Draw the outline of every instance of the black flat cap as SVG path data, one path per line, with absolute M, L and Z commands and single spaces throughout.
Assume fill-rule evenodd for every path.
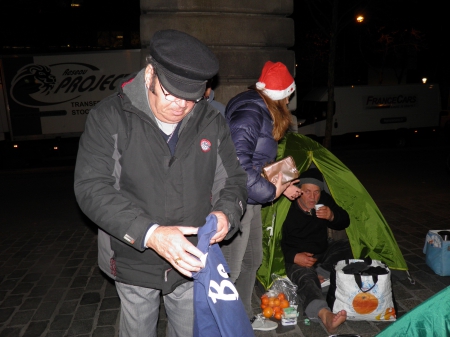
M 160 30 L 155 33 L 152 38 L 149 47 L 150 57 L 150 62 L 154 67 L 162 86 L 171 94 L 179 98 L 190 100 L 196 100 L 203 97 L 206 87 L 206 81 L 216 75 L 219 69 L 219 64 L 218 60 L 211 50 L 197 38 L 183 32 L 175 30 Z

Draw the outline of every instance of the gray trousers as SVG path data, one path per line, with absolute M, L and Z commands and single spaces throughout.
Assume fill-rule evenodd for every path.
M 236 288 L 243 303 L 249 319 L 254 316 L 251 303 L 251 299 L 256 279 L 256 273 L 262 262 L 263 255 L 262 248 L 262 232 L 261 205 L 247 205 L 246 211 L 241 220 L 241 231 L 237 232 L 233 237 L 221 243 L 221 248 L 224 256 L 230 269 L 230 278 L 235 284 Z
M 156 329 L 157 325 L 161 300 L 159 290 L 129 285 L 115 281 L 116 286 L 121 302 L 121 309 L 119 337 L 156 337 L 158 333 Z M 164 305 L 168 320 L 168 324 L 167 337 L 188 337 L 193 336 L 194 315 L 193 300 L 193 282 L 187 282 L 177 287 L 172 293 L 163 296 Z
M 324 308 L 330 309 L 326 301 L 325 295 L 323 294 L 320 282 L 317 275 L 320 274 L 326 278 L 329 278 L 331 270 L 338 261 L 353 258 L 349 242 L 345 240 L 338 240 L 330 243 L 326 251 L 322 254 L 317 255 L 317 261 L 315 266 L 311 268 L 306 267 L 302 267 L 296 264 L 286 263 L 286 272 L 288 277 L 293 283 L 297 285 L 297 295 L 300 303 L 303 307 L 304 313 L 311 319 L 317 318 L 320 310 Z

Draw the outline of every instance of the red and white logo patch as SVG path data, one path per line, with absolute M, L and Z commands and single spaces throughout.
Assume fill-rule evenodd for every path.
M 200 142 L 200 145 L 203 152 L 209 152 L 211 149 L 211 143 L 210 141 L 206 139 L 202 139 Z

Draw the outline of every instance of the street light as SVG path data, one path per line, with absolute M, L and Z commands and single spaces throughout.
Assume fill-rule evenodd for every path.
M 425 78 L 422 78 L 422 81 L 424 85 L 427 81 L 427 78 L 423 77 Z
M 356 21 L 359 23 L 360 23 L 364 21 L 364 16 L 363 15 L 359 15 L 356 17 Z

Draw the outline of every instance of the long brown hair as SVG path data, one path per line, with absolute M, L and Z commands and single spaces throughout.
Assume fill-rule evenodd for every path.
M 272 134 L 275 140 L 278 141 L 284 136 L 290 125 L 292 121 L 292 116 L 287 106 L 284 98 L 280 100 L 273 100 L 266 95 L 264 93 L 262 90 L 257 89 L 255 85 L 253 85 L 248 88 L 257 91 L 264 101 L 271 115 L 273 122 L 273 129 Z

